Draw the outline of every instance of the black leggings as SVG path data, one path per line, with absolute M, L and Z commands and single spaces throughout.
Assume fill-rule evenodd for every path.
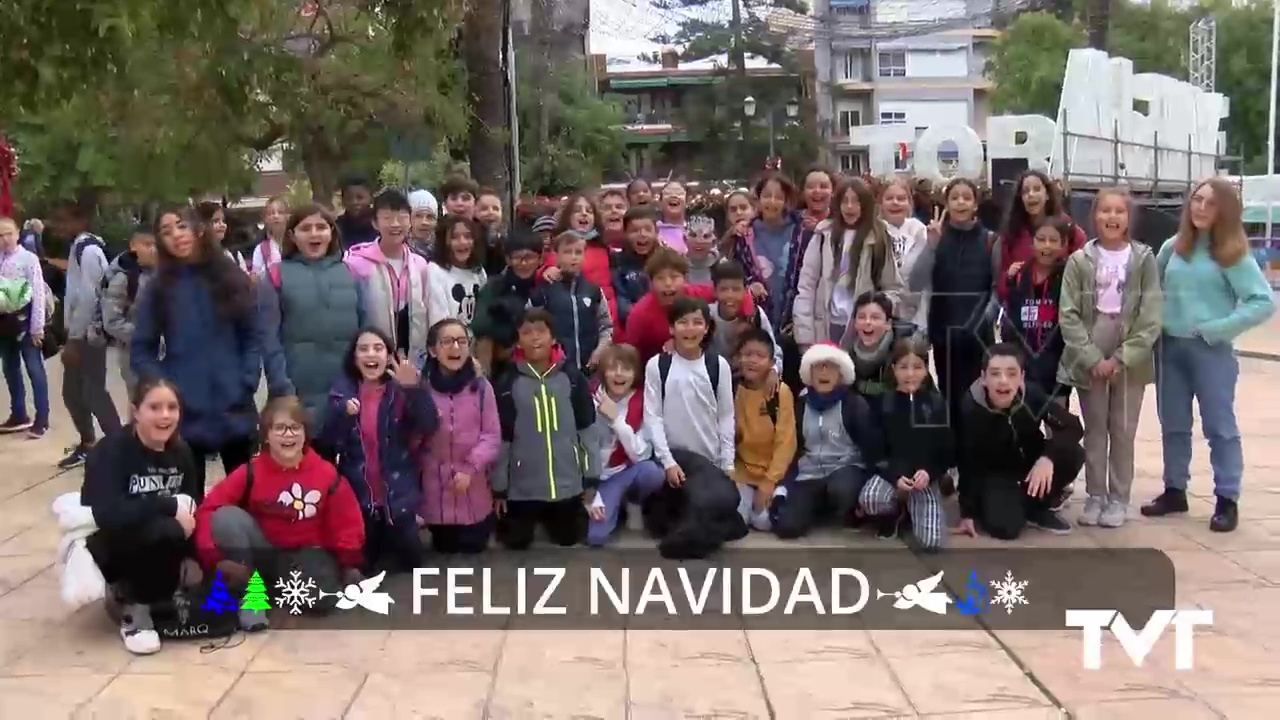
M 487 549 L 494 525 L 494 519 L 492 515 L 483 521 L 468 525 L 428 525 L 432 549 L 440 554 L 477 554 Z
M 585 539 L 587 515 L 579 495 L 566 500 L 552 501 L 508 501 L 506 514 L 499 520 L 497 531 L 499 541 L 508 549 L 521 550 L 529 548 L 533 543 L 536 527 L 541 524 L 553 544 L 564 547 L 576 545 Z
M 195 443 L 189 443 L 194 457 L 199 488 L 199 497 L 195 498 L 198 502 L 203 499 L 206 485 L 206 464 L 209 457 L 215 454 L 219 456 L 224 469 L 224 473 L 228 475 L 237 468 L 247 463 L 256 451 L 256 440 L 252 438 L 234 438 L 226 441 L 220 446 L 209 447 Z
M 111 531 L 99 530 L 87 538 L 86 547 L 108 584 L 113 585 L 120 596 L 128 603 L 153 604 L 171 599 L 180 585 L 181 565 L 184 559 L 193 556 L 191 544 L 184 536 L 181 527 L 173 517 L 156 517 L 128 530 Z
M 409 571 L 423 564 L 425 550 L 420 537 L 416 518 L 413 513 L 400 514 L 390 519 L 383 510 L 364 516 L 365 534 L 365 575 L 371 576 L 383 570 L 398 571 Z

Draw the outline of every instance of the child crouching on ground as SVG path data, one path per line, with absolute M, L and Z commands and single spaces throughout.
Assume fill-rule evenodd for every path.
M 750 526 L 762 531 L 769 531 L 768 505 L 776 487 L 782 480 L 795 457 L 796 433 L 794 400 L 788 387 L 776 382 L 774 371 L 775 345 L 772 337 L 760 328 L 747 328 L 739 334 L 735 357 L 739 381 L 735 389 L 736 461 L 732 475 L 740 494 L 739 512 Z
M 847 522 L 867 481 L 874 473 L 882 454 L 883 440 L 870 407 L 864 397 L 852 391 L 855 374 L 853 362 L 845 351 L 830 343 L 821 343 L 808 348 L 801 360 L 800 377 L 805 386 L 796 403 L 797 443 L 796 459 L 789 473 L 791 479 L 776 491 L 771 509 L 774 532 L 782 539 L 794 539 L 807 534 L 815 525 L 819 517 L 829 511 L 841 525 Z
M 896 342 L 891 356 L 896 388 L 882 398 L 881 418 L 884 431 L 886 469 L 883 475 L 871 477 L 862 490 L 860 502 L 866 515 L 894 519 L 900 517 L 901 504 L 905 502 L 914 537 L 921 550 L 940 551 L 946 525 L 941 486 L 954 459 L 954 439 L 947 423 L 945 398 L 933 386 L 928 369 L 928 344 L 921 338 L 908 338 Z
M 597 434 L 596 452 L 603 461 L 600 484 L 588 508 L 590 520 L 587 532 L 587 543 L 594 547 L 605 545 L 616 528 L 620 510 L 624 503 L 641 503 L 664 483 L 663 469 L 652 458 L 652 447 L 643 424 L 644 416 L 643 391 L 635 386 L 642 372 L 637 351 L 629 345 L 613 345 L 602 354 L 599 368 L 603 377 L 594 396 L 597 415 L 595 430 Z
M 324 420 L 323 440 L 337 453 L 337 465 L 356 493 L 364 516 L 366 575 L 373 575 L 383 570 L 411 570 L 421 565 L 424 552 L 416 517 L 423 497 L 417 455 L 438 426 L 438 414 L 429 392 L 421 385 L 419 371 L 402 355 L 394 356 L 391 338 L 377 329 L 366 329 L 353 338 L 344 369 L 331 390 Z

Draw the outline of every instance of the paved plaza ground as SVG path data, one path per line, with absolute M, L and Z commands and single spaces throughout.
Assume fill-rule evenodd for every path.
M 1280 700 L 1280 478 L 1280 362 L 1244 358 L 1237 402 L 1247 462 L 1241 525 L 1232 535 L 1211 534 L 1206 526 L 1213 506 L 1205 443 L 1197 441 L 1191 516 L 1157 521 L 1136 517 L 1121 530 L 1081 529 L 1065 538 L 1029 533 L 1019 546 L 1152 547 L 1165 551 L 1176 563 L 1179 608 L 1212 608 L 1216 624 L 1197 633 L 1195 669 L 1174 670 L 1172 633 L 1167 633 L 1140 669 L 1132 666 L 1113 638 L 1106 638 L 1102 671 L 1082 671 L 1080 633 L 1033 631 L 564 631 L 282 631 L 237 638 L 229 648 L 203 653 L 199 642 L 170 642 L 154 657 L 131 657 L 98 607 L 68 613 L 59 599 L 53 558 L 58 536 L 48 508 L 55 496 L 79 488 L 81 471 L 58 475 L 52 468 L 73 436 L 58 398 L 59 361 L 51 363 L 55 431 L 39 442 L 0 437 L 0 718 L 261 718 L 265 720 L 343 718 L 974 718 L 989 719 L 1158 717 L 1162 720 L 1275 717 Z M 1149 392 L 1139 435 L 1135 505 L 1159 492 L 1161 461 L 1154 401 Z M 1239 348 L 1268 354 L 1280 349 L 1279 320 L 1247 337 Z M 870 542 L 844 533 L 806 541 L 825 544 Z M 952 541 L 955 547 L 989 546 L 991 540 Z M 777 542 L 752 535 L 752 544 Z M 1080 488 L 1069 514 L 1079 510 Z

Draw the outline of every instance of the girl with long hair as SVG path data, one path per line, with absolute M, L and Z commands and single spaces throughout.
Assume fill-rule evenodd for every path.
M 905 179 L 893 177 L 881 183 L 878 195 L 880 217 L 889 235 L 900 278 L 907 278 L 918 259 L 928 245 L 927 226 L 913 216 L 911 188 Z M 899 294 L 897 312 L 899 320 L 913 324 L 917 333 L 927 336 L 927 322 L 929 295 L 927 291 L 913 292 L 904 287 Z
M 469 324 L 474 316 L 479 292 L 488 281 L 481 254 L 482 235 L 486 232 L 480 223 L 460 215 L 448 215 L 440 222 L 437 229 L 432 260 L 428 266 L 427 277 L 427 319 L 429 327 L 447 318 L 457 318 Z
M 220 204 L 209 200 L 196 205 L 196 211 L 209 229 L 213 242 L 242 270 L 248 273 L 248 268 L 242 255 L 226 245 L 229 228 L 225 208 Z
M 1035 170 L 1026 170 L 1018 176 L 1013 193 L 999 233 L 1000 239 L 999 278 L 1015 278 L 1023 267 L 1034 259 L 1034 238 L 1036 229 L 1044 219 L 1065 215 L 1064 203 L 1057 186 L 1045 173 Z M 1072 236 L 1068 238 L 1067 256 L 1083 247 L 1087 239 L 1084 232 L 1079 226 L 1074 225 Z M 1009 286 L 1006 282 L 997 282 L 997 294 L 1002 301 L 1006 298 Z
M 726 196 L 724 204 L 726 230 L 720 240 L 717 250 L 720 259 L 737 262 L 743 268 L 747 287 L 757 302 L 762 301 L 768 292 L 762 280 L 761 265 L 755 253 L 754 234 L 752 224 L 756 214 L 753 196 L 747 190 L 736 190 Z
M 193 208 L 179 212 L 167 211 L 158 218 L 161 229 L 156 276 L 138 295 L 134 330 L 129 349 L 130 369 L 137 378 L 158 377 L 172 381 L 185 399 L 180 430 L 195 456 L 201 496 L 205 485 L 204 460 L 217 453 L 227 474 L 248 460 L 253 451 L 257 414 L 254 396 L 261 376 L 262 358 L 261 332 L 251 280 L 217 245 L 211 228 Z
M 657 226 L 659 237 L 662 243 L 684 254 L 688 250 L 684 236 L 687 219 L 687 186 L 681 179 L 669 179 L 660 189 L 657 203 L 660 216 Z
M 794 306 L 794 338 L 802 350 L 819 343 L 832 342 L 847 350 L 852 348 L 855 333 L 852 328 L 854 301 L 866 292 L 882 292 L 895 304 L 902 285 L 884 224 L 877 218 L 875 198 L 866 183 L 855 177 L 842 182 L 836 194 L 837 212 L 831 220 L 821 225 L 807 247 L 801 265 Z
M 344 263 L 335 219 L 319 205 L 311 204 L 296 209 L 288 218 L 279 262 L 269 267 L 258 281 L 257 295 L 263 338 L 263 360 L 268 389 L 272 397 L 297 396 L 306 408 L 309 437 L 317 438 L 331 382 L 343 366 L 350 339 L 364 324 L 361 288 L 350 270 Z M 332 453 L 321 447 L 321 454 L 332 461 Z
M 1162 315 L 1163 331 L 1157 347 L 1157 405 L 1162 433 L 1165 491 L 1141 509 L 1144 516 L 1161 516 L 1188 511 L 1186 488 L 1190 478 L 1192 418 L 1192 399 L 1198 404 L 1205 435 L 1209 443 L 1216 502 L 1209 529 L 1220 532 L 1234 531 L 1238 523 L 1238 504 L 1244 468 L 1243 453 L 1234 407 L 1239 370 L 1232 343 L 1239 335 L 1265 322 L 1276 311 L 1271 289 L 1261 269 L 1251 254 L 1242 222 L 1243 207 L 1238 189 L 1222 178 L 1213 177 L 1198 184 L 1184 208 L 1178 234 L 1164 243 L 1156 257 L 1164 291 Z
M 262 216 L 263 228 L 261 237 L 254 247 L 249 266 L 251 273 L 260 278 L 264 274 L 269 266 L 281 260 L 283 247 L 291 214 L 288 203 L 283 196 L 274 196 L 269 199 L 264 207 Z
M 579 190 L 569 195 L 563 209 L 559 212 L 551 237 L 558 238 L 566 232 L 585 240 L 585 249 L 579 273 L 583 278 L 601 288 L 610 309 L 611 316 L 615 325 L 619 323 L 611 267 L 612 250 L 600 233 L 604 227 L 603 217 L 599 207 L 585 191 Z M 555 252 L 547 252 L 540 275 L 543 279 L 553 282 L 561 279 Z

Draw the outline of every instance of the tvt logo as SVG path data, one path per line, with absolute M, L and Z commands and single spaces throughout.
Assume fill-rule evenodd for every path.
M 1078 627 L 1083 629 L 1083 668 L 1091 670 L 1101 669 L 1101 654 L 1103 631 L 1109 629 L 1135 666 L 1142 667 L 1145 660 L 1171 623 L 1175 628 L 1175 667 L 1179 670 L 1190 670 L 1194 664 L 1194 642 L 1193 627 L 1198 626 L 1210 626 L 1213 622 L 1213 612 L 1209 610 L 1156 610 L 1140 631 L 1136 631 L 1117 610 L 1066 610 L 1066 627 Z

